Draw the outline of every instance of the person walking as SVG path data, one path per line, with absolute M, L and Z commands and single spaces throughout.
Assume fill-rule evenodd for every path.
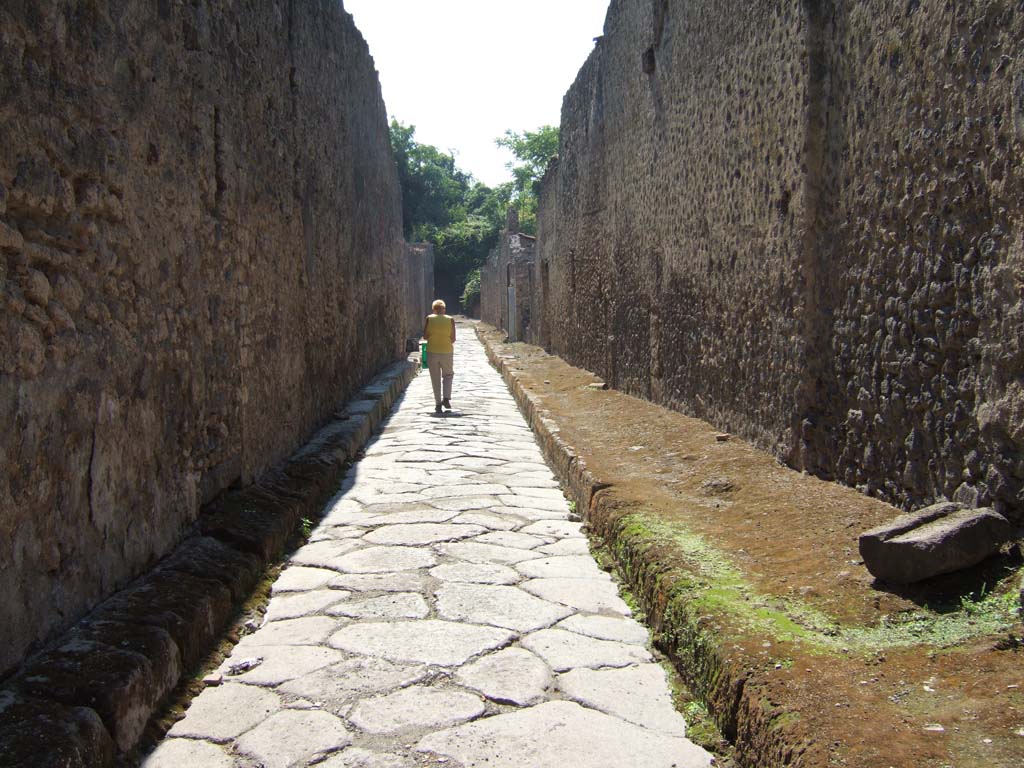
M 435 401 L 435 413 L 442 413 L 442 407 L 451 409 L 450 399 L 454 373 L 453 368 L 454 343 L 456 339 L 456 328 L 454 319 L 446 314 L 446 303 L 438 299 L 432 303 L 432 314 L 426 317 L 423 334 L 427 342 L 427 360 Z

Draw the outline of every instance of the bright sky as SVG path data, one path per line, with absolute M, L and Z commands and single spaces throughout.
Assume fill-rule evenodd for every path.
M 562 98 L 594 46 L 593 39 L 601 35 L 609 0 L 438 0 L 342 0 L 367 42 L 381 79 L 383 95 L 389 116 L 416 127 L 415 140 L 455 154 L 457 165 L 491 187 L 511 178 L 504 165 L 512 159 L 509 151 L 495 147 L 494 142 L 507 128 L 519 132 L 559 123 Z

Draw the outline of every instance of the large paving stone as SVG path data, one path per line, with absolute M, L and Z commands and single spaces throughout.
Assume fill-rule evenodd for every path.
M 443 755 L 458 761 L 466 768 L 567 768 L 627 768 L 705 768 L 712 765 L 712 756 L 687 740 L 648 730 L 608 715 L 584 708 L 572 702 L 556 701 L 480 720 L 426 736 L 417 745 L 418 750 Z
M 526 560 L 540 558 L 543 556 L 532 551 L 500 546 L 470 542 L 457 542 L 455 543 L 438 545 L 438 551 L 444 555 L 471 562 L 482 563 L 513 564 Z
M 297 645 L 293 646 L 280 645 L 256 646 L 248 645 L 244 648 L 245 654 L 233 654 L 221 664 L 220 671 L 227 675 L 232 665 L 249 658 L 262 657 L 263 661 L 257 666 L 239 675 L 233 675 L 232 679 L 254 685 L 274 686 L 286 681 L 300 677 L 314 670 L 334 664 L 343 659 L 343 655 L 334 649 L 320 646 Z
M 322 762 L 317 764 L 317 768 L 416 768 L 415 763 L 408 759 L 397 755 L 374 752 L 356 747 L 350 747 Z
M 363 540 L 376 544 L 417 546 L 446 541 L 454 541 L 471 537 L 486 532 L 481 526 L 429 523 L 386 525 L 376 529 L 365 536 Z
M 497 503 L 496 497 L 490 496 L 468 496 L 466 497 L 461 497 L 438 499 L 431 502 L 432 505 L 440 509 L 450 510 L 458 512 L 464 512 L 492 507 Z
M 547 544 L 538 548 L 537 551 L 547 555 L 555 556 L 576 555 L 590 555 L 590 549 L 587 539 L 582 537 L 573 537 L 561 539 L 551 544 Z
M 348 553 L 359 549 L 365 546 L 361 541 L 352 539 L 344 540 L 326 540 L 304 545 L 288 558 L 290 563 L 296 565 L 304 565 L 328 569 L 335 569 L 334 563 L 341 557 Z
M 427 675 L 429 670 L 426 666 L 395 663 L 381 658 L 358 656 L 327 667 L 322 668 L 283 684 L 278 688 L 280 692 L 314 701 L 335 712 L 339 712 L 354 697 L 383 692 L 410 685 L 420 681 Z
M 382 591 L 387 592 L 424 591 L 426 587 L 426 579 L 422 574 L 410 571 L 390 572 L 366 574 L 340 574 L 330 582 L 329 587 L 364 592 Z
M 561 494 L 556 498 L 527 496 L 520 493 L 499 496 L 500 503 L 508 507 L 526 507 L 535 510 L 546 510 L 568 514 L 569 510 L 568 502 Z
M 163 742 L 147 757 L 141 761 L 141 768 L 232 768 L 236 765 L 234 759 L 220 747 L 205 741 L 198 741 L 190 739 L 172 738 Z
M 606 574 L 600 570 L 592 557 L 588 554 L 546 558 L 518 564 L 515 568 L 525 576 L 533 578 L 607 578 Z
M 520 527 L 526 522 L 509 516 L 504 516 L 493 514 L 488 512 L 473 511 L 460 514 L 451 521 L 460 524 L 470 524 L 479 525 L 490 530 L 501 531 L 510 531 Z
M 349 717 L 352 723 L 364 731 L 375 734 L 389 733 L 414 728 L 418 729 L 447 727 L 476 718 L 484 712 L 485 705 L 478 697 L 465 692 L 433 688 L 428 686 L 412 686 L 387 695 L 363 700 L 356 704 Z
M 552 682 L 551 672 L 547 665 L 536 656 L 525 649 L 512 647 L 489 654 L 475 662 L 460 669 L 455 676 L 459 684 L 479 691 L 487 697 L 500 703 L 528 706 L 543 701 Z
M 333 615 L 364 619 L 368 618 L 383 619 L 411 618 L 425 618 L 429 612 L 429 608 L 421 595 L 416 593 L 393 593 L 383 596 L 355 601 L 345 601 L 334 606 L 328 611 Z
M 557 672 L 562 672 L 577 668 L 621 667 L 652 660 L 650 653 L 643 647 L 632 644 L 601 640 L 558 629 L 545 629 L 522 638 L 521 645 L 538 656 Z
M 367 526 L 384 525 L 395 525 L 429 523 L 443 523 L 458 515 L 458 511 L 452 510 L 443 510 L 419 504 L 404 504 L 400 505 L 387 505 L 375 506 L 373 510 L 375 514 L 364 522 Z M 380 508 L 384 506 L 390 506 L 391 510 Z
M 513 569 L 503 565 L 480 563 L 458 562 L 436 566 L 428 573 L 433 577 L 446 582 L 454 582 L 505 585 L 515 584 L 522 579 L 521 575 Z
M 384 546 L 373 546 L 344 556 L 335 561 L 335 567 L 339 570 L 350 573 L 382 573 L 386 572 L 415 570 L 436 565 L 436 559 L 429 551 L 412 547 Z
M 649 638 L 648 629 L 631 618 L 577 614 L 557 623 L 556 628 L 567 630 L 598 639 L 646 645 Z
M 542 520 L 522 528 L 521 532 L 534 535 L 558 538 L 577 537 L 583 538 L 582 523 L 565 520 Z
M 489 627 L 469 625 L 437 620 L 421 620 L 408 622 L 357 623 L 344 628 L 330 638 L 330 645 L 348 652 L 380 657 L 396 661 L 416 662 L 446 666 L 461 665 L 477 654 L 499 648 L 508 643 L 513 637 L 511 632 Z
M 542 578 L 529 580 L 519 586 L 525 590 L 543 599 L 561 603 L 585 612 L 594 613 L 612 613 L 625 616 L 631 615 L 631 611 L 624 601 L 619 597 L 614 583 L 607 579 Z
M 552 540 L 517 532 L 505 532 L 500 531 L 485 533 L 472 540 L 477 543 L 493 544 L 494 545 L 529 550 L 537 548 L 550 542 Z
M 242 754 L 250 756 L 259 761 L 263 768 L 290 768 L 307 765 L 313 758 L 342 748 L 351 743 L 351 736 L 340 719 L 326 712 L 313 710 L 284 710 L 272 716 L 237 740 L 235 749 Z
M 685 721 L 673 705 L 664 670 L 658 664 L 643 664 L 619 669 L 576 669 L 558 676 L 557 685 L 567 696 L 583 705 L 651 729 L 678 736 L 685 736 Z
M 443 618 L 480 624 L 485 624 L 525 632 L 549 626 L 572 613 L 572 609 L 560 604 L 545 601 L 512 586 L 503 586 L 472 584 L 447 584 L 436 591 L 436 604 L 439 615 Z
M 281 701 L 276 694 L 258 687 L 229 682 L 221 686 L 205 689 L 192 701 L 184 718 L 173 725 L 167 736 L 206 740 L 216 742 L 228 742 L 261 722 L 281 708 Z
M 288 592 L 316 590 L 324 586 L 337 575 L 335 571 L 323 568 L 299 566 L 292 566 L 283 570 L 281 574 L 272 586 L 272 594 Z
M 350 593 L 343 590 L 328 589 L 289 593 L 273 596 L 268 605 L 265 619 L 270 622 L 312 615 L 319 613 L 328 607 L 348 597 Z
M 271 622 L 267 623 L 252 634 L 243 637 L 232 653 L 245 646 L 293 645 L 316 645 L 324 643 L 329 635 L 341 627 L 345 621 L 325 616 L 312 616 Z

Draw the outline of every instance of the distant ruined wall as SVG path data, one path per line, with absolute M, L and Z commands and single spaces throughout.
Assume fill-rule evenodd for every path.
M 1024 246 L 1022 229 L 1024 118 L 1024 7 L 1008 0 L 882 2 L 674 0 L 613 0 L 600 40 L 563 101 L 560 154 L 541 185 L 536 338 L 556 353 L 603 376 L 616 387 L 698 416 L 745 436 L 791 463 L 908 507 L 952 496 L 1020 516 L 1024 508 Z
M 365 42 L 336 0 L 265 0 L 229 3 L 171 0 L 13 0 L 0 7 L 0 364 L 0 534 L 7 550 L 0 562 L 0 675 L 25 653 L 141 572 L 174 545 L 204 503 L 231 483 L 248 481 L 285 456 L 379 368 L 400 353 L 405 332 L 400 195 L 376 73 Z
M 509 332 L 509 300 L 508 289 L 510 285 L 515 287 L 516 323 L 515 332 L 508 335 L 515 341 L 525 341 L 529 335 L 533 318 L 536 238 L 518 232 L 518 218 L 511 209 L 506 227 L 500 232 L 497 245 L 491 252 L 481 270 L 481 320 Z
M 431 311 L 431 304 L 434 299 L 434 249 L 431 243 L 405 244 L 406 276 L 406 339 L 413 343 L 413 349 L 421 336 L 425 318 Z

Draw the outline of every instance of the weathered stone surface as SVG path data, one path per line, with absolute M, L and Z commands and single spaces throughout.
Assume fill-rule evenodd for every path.
M 458 512 L 466 512 L 474 510 L 485 509 L 494 506 L 497 501 L 496 497 L 486 496 L 467 496 L 463 497 L 459 497 L 438 499 L 431 502 L 432 505 L 440 509 Z
M 258 646 L 259 637 L 254 637 L 254 644 L 244 647 L 245 654 L 233 654 L 226 659 L 219 670 L 227 676 L 233 664 L 245 658 L 256 656 L 264 658 L 261 663 L 249 670 L 231 678 L 252 685 L 262 685 L 273 686 L 302 676 L 310 672 L 337 663 L 345 657 L 336 650 L 327 647 L 299 645 L 269 645 L 262 648 Z
M 558 629 L 544 629 L 524 637 L 521 642 L 522 646 L 538 656 L 557 672 L 561 672 L 576 668 L 622 667 L 638 663 L 651 661 L 651 655 L 645 648 L 632 644 L 601 640 Z
M 707 0 L 672 8 L 627 0 L 610 5 L 604 35 L 564 98 L 559 153 L 540 188 L 536 254 L 520 262 L 509 254 L 514 228 L 502 234 L 503 259 L 489 260 L 482 271 L 481 301 L 484 320 L 504 326 L 502 294 L 512 275 L 528 340 L 603 378 L 608 384 L 738 432 L 799 468 L 825 474 L 904 506 L 952 497 L 964 484 L 974 506 L 989 506 L 1018 520 L 1024 514 L 1021 424 L 1024 293 L 1017 228 L 1024 170 L 1015 160 L 1021 132 L 1020 79 L 997 54 L 1024 38 L 1024 19 L 1012 3 L 915 1 L 895 19 L 886 0 L 851 3 L 783 3 L 774 13 L 757 3 L 729 6 Z M 1017 117 L 1001 142 L 963 134 L 962 116 L 1001 115 L 1000 124 L 1009 126 L 1011 110 Z M 987 195 L 972 194 L 981 178 L 996 181 Z M 949 31 L 967 27 L 971 43 Z
M 364 41 L 339 4 L 307 5 L 285 14 L 273 3 L 244 10 L 220 3 L 186 4 L 127 0 L 108 13 L 77 16 L 70 35 L 56 4 L 5 4 L 4 33 L 9 49 L 54 51 L 38 62 L 16 55 L 7 62 L 1 133 L 11 137 L 0 163 L 4 199 L 1 238 L 0 339 L 23 340 L 25 349 L 1 356 L 0 423 L 21 425 L 2 439 L 5 531 L 15 531 L 10 550 L 27 555 L 0 560 L 0 583 L 7 585 L 0 620 L 8 629 L 0 649 L 0 674 L 10 670 L 32 642 L 46 640 L 170 551 L 207 501 L 237 480 L 249 481 L 280 460 L 397 353 L 405 334 L 400 194 L 377 77 Z M 8 300 L 22 294 L 39 303 L 38 322 L 6 310 Z M 139 67 L 133 76 L 119 69 L 129 59 Z M 358 305 L 369 322 L 351 321 Z
M 351 722 L 364 731 L 376 734 L 390 733 L 411 728 L 446 727 L 476 718 L 484 712 L 484 703 L 476 696 L 460 691 L 437 689 L 427 686 L 412 686 L 385 696 L 365 699 L 357 704 L 350 715 Z
M 422 523 L 403 525 L 386 525 L 376 529 L 365 536 L 363 540 L 376 544 L 415 546 L 444 541 L 452 541 L 468 538 L 483 533 L 486 529 L 478 526 L 447 524 Z
M 430 552 L 412 547 L 384 546 L 372 546 L 335 559 L 331 566 L 343 572 L 354 573 L 379 573 L 414 570 L 435 565 L 437 560 Z
M 323 616 L 312 616 L 269 622 L 261 627 L 256 634 L 243 637 L 236 649 L 244 645 L 315 645 L 323 643 L 331 633 L 340 627 L 344 620 Z M 254 655 L 248 652 L 241 655 Z
M 460 684 L 479 691 L 490 699 L 500 703 L 529 706 L 543 701 L 552 682 L 551 670 L 536 656 L 525 649 L 512 647 L 488 655 L 458 671 L 455 679 Z
M 504 630 L 436 620 L 423 620 L 415 622 L 353 624 L 344 628 L 331 637 L 329 642 L 333 647 L 354 653 L 378 656 L 389 660 L 415 662 L 447 666 L 461 665 L 477 654 L 504 646 L 512 637 L 512 633 Z
M 645 645 L 648 641 L 648 629 L 632 619 L 607 616 L 579 615 L 574 615 L 558 623 L 556 628 L 569 630 L 580 634 L 599 639 Z
M 285 710 L 275 714 L 237 740 L 236 749 L 242 754 L 251 756 L 260 761 L 264 768 L 290 768 L 297 765 L 304 765 L 314 758 L 340 749 L 351 743 L 351 736 L 340 719 L 326 712 L 318 711 Z
M 642 664 L 637 666 L 604 670 L 576 669 L 558 676 L 557 685 L 568 697 L 583 705 L 615 716 L 646 728 L 677 736 L 685 736 L 685 722 L 673 705 L 664 670 L 658 664 Z
M 337 754 L 318 764 L 319 768 L 415 768 L 415 764 L 411 761 L 399 756 L 374 752 L 356 747 L 351 747 Z
M 215 742 L 228 742 L 261 722 L 281 708 L 280 698 L 274 693 L 255 686 L 226 681 L 224 685 L 205 689 L 191 703 L 185 717 L 174 724 L 168 733 L 170 737 L 204 739 Z
M 549 702 L 511 713 L 487 718 L 426 736 L 417 745 L 417 750 L 440 754 L 458 760 L 467 768 L 520 768 L 525 765 L 535 768 L 564 768 L 568 766 L 643 766 L 647 768 L 704 768 L 712 765 L 711 755 L 688 741 L 645 729 L 604 714 L 583 708 L 573 702 Z M 557 734 L 557 738 L 539 738 L 539 734 Z
M 322 568 L 293 566 L 285 569 L 272 586 L 272 594 L 287 592 L 315 590 L 322 588 L 338 574 L 334 571 Z
M 460 513 L 453 510 L 442 510 L 418 504 L 378 505 L 373 505 L 369 508 L 373 513 L 362 521 L 364 525 L 398 525 L 428 523 L 442 523 L 450 520 Z M 381 507 L 391 507 L 394 511 L 383 511 Z
M 476 584 L 447 584 L 436 591 L 436 604 L 438 613 L 442 618 L 500 627 L 525 632 L 549 626 L 572 613 L 572 609 L 560 604 L 545 601 L 512 586 L 500 586 Z
M 171 738 L 163 742 L 147 757 L 141 763 L 141 768 L 234 768 L 235 760 L 219 746 L 207 742 L 181 738 Z
M 631 615 L 631 611 L 624 601 L 619 597 L 614 583 L 607 579 L 542 578 L 544 579 L 532 579 L 521 584 L 522 589 L 546 600 L 562 603 L 582 611 L 593 613 L 611 613 L 627 616 Z
M 327 612 L 333 615 L 357 618 L 395 619 L 400 618 L 424 618 L 429 613 L 429 609 L 422 596 L 416 593 L 395 593 L 387 595 L 363 600 L 345 601 L 330 608 Z
M 546 520 L 533 523 L 521 529 L 522 533 L 547 537 L 561 538 L 570 537 L 578 537 L 582 538 L 581 528 L 582 524 L 578 522 L 555 520 Z
M 297 550 L 290 558 L 290 562 L 297 565 L 303 565 L 327 569 L 336 568 L 335 563 L 346 554 L 364 548 L 365 544 L 360 541 L 352 539 L 342 540 L 325 540 L 305 545 Z
M 381 658 L 359 656 L 330 666 L 321 668 L 279 686 L 278 690 L 283 693 L 301 697 L 321 703 L 332 711 L 339 712 L 353 697 L 376 693 L 410 685 L 420 681 L 428 674 L 428 668 L 424 666 L 394 663 Z
M 330 589 L 321 589 L 303 592 L 287 593 L 273 596 L 267 608 L 266 620 L 270 622 L 286 619 L 291 619 L 320 613 L 326 608 L 346 598 L 350 593 L 342 590 Z
M 584 555 L 565 556 L 545 558 L 522 563 L 516 565 L 517 570 L 525 576 L 533 578 L 607 578 L 606 574 L 600 570 L 592 557 L 588 554 Z
M 487 584 L 499 584 L 509 585 L 514 584 L 521 580 L 522 576 L 510 567 L 494 564 L 458 562 L 437 566 L 429 571 L 430 575 L 442 581 Z
M 374 591 L 400 592 L 405 591 L 422 591 L 425 587 L 425 579 L 421 574 L 414 572 L 386 572 L 384 573 L 360 574 L 340 574 L 330 582 L 329 587 L 365 592 Z
M 17 768 L 21 766 L 53 766 L 63 768 L 106 768 L 113 763 L 116 747 L 96 711 L 88 708 L 66 707 L 52 701 L 22 697 L 9 690 L 0 691 L 0 764 L 6 768 Z
M 590 548 L 587 540 L 583 537 L 562 539 L 554 543 L 545 545 L 537 548 L 537 551 L 544 554 L 554 556 L 577 555 L 586 555 L 590 554 Z
M 492 532 L 478 536 L 473 539 L 474 542 L 521 549 L 534 549 L 550 542 L 550 539 L 543 538 L 522 533 L 512 532 Z
M 889 523 L 861 534 L 859 538 L 859 551 L 869 571 L 879 579 L 900 584 L 910 583 L 973 566 L 998 551 L 999 547 L 1013 537 L 1013 528 L 1005 518 L 990 509 L 966 509 L 960 504 L 946 502 L 930 506 L 910 515 L 902 515 Z
M 505 531 L 514 530 L 522 525 L 523 521 L 508 517 L 484 512 L 477 511 L 464 513 L 453 519 L 454 523 L 479 525 L 492 530 Z
M 438 545 L 438 551 L 447 556 L 476 563 L 514 564 L 526 560 L 543 557 L 531 551 L 493 545 L 468 542 L 458 542 L 451 544 Z

